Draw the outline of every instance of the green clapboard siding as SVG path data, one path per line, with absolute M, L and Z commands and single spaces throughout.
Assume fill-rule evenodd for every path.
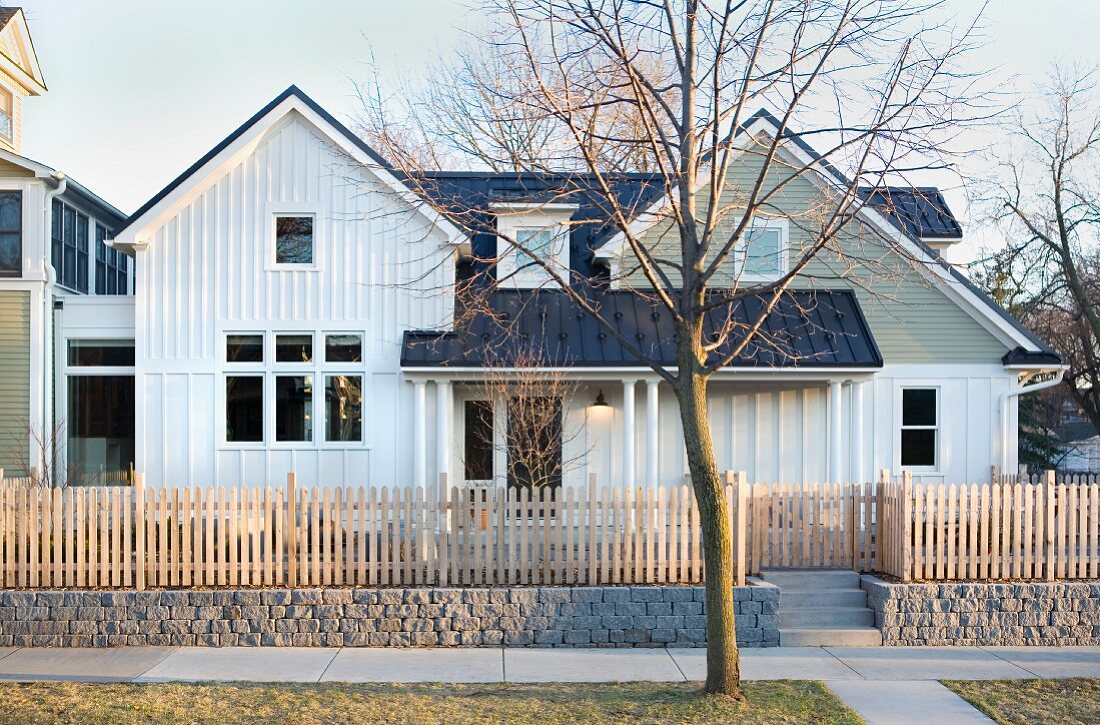
M 30 324 L 29 291 L 0 291 L 0 465 L 5 471 L 5 475 L 23 475 L 28 457 L 27 444 L 27 424 L 30 400 L 29 382 L 30 364 L 29 336 Z
M 919 262 L 908 258 L 858 222 L 849 223 L 829 249 L 822 250 L 808 265 L 796 287 L 854 288 L 886 363 L 998 363 L 1008 348 L 927 279 L 918 268 Z M 809 179 L 797 178 L 789 182 L 773 200 L 772 214 L 790 219 L 790 241 L 792 264 L 797 260 L 816 229 L 820 229 L 834 206 L 825 201 L 821 192 Z M 736 210 L 745 192 L 756 181 L 757 158 L 749 156 L 729 170 L 729 189 L 724 193 L 722 208 L 730 211 L 719 228 L 731 228 L 741 219 Z M 679 261 L 678 240 L 672 222 L 660 222 L 647 231 L 641 240 L 657 256 Z M 627 284 L 641 288 L 648 285 L 643 275 L 629 266 L 633 256 L 628 251 L 623 272 Z M 731 259 L 715 278 L 714 285 L 729 284 L 736 274 L 735 264 Z M 776 183 L 784 169 L 775 167 L 768 183 Z M 699 200 L 700 214 L 706 209 L 706 199 Z M 674 271 L 667 271 L 676 284 Z

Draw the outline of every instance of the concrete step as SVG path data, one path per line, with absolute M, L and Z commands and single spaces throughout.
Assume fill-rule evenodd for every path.
M 792 609 L 823 607 L 851 607 L 864 608 L 868 605 L 866 592 L 860 589 L 799 589 L 783 588 L 781 594 L 781 604 L 784 611 Z
M 882 636 L 880 631 L 872 627 L 830 628 L 826 627 L 799 627 L 797 628 L 781 628 L 780 635 L 780 645 L 784 647 L 816 647 L 825 646 L 848 647 L 873 647 L 882 646 Z
M 761 571 L 760 578 L 784 589 L 859 589 L 860 581 L 860 575 L 856 571 L 837 569 L 772 569 Z
M 832 607 L 808 608 L 789 610 L 781 599 L 780 620 L 780 629 L 783 633 L 789 628 L 812 627 L 824 628 L 828 627 L 837 628 L 858 627 L 862 626 L 873 627 L 874 623 L 874 612 L 866 608 L 842 608 Z

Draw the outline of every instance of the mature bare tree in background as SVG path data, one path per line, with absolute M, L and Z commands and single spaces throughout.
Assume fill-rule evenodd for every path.
M 1097 94 L 1097 69 L 1054 68 L 1011 123 L 1009 142 L 996 149 L 997 174 L 978 189 L 979 200 L 1004 232 L 1007 246 L 992 255 L 982 271 L 983 283 L 1062 356 L 1069 369 L 1065 377 L 1066 390 L 1095 426 L 1100 427 L 1100 248 L 1097 244 L 1100 225 L 1100 98 Z
M 556 266 L 552 257 L 525 249 L 523 258 L 626 349 L 670 385 L 678 401 L 691 480 L 701 515 L 706 573 L 707 692 L 740 696 L 739 662 L 734 628 L 732 538 L 708 417 L 706 392 L 709 378 L 752 346 L 789 351 L 789 342 L 763 328 L 764 321 L 814 258 L 826 258 L 836 277 L 858 286 L 861 275 L 874 274 L 885 238 L 872 235 L 866 259 L 853 259 L 837 241 L 864 203 L 868 189 L 905 181 L 909 172 L 941 167 L 940 145 L 958 125 L 985 113 L 971 104 L 974 78 L 960 72 L 954 61 L 969 46 L 970 29 L 941 25 L 938 0 L 747 0 L 743 1 L 499 0 L 488 7 L 500 22 L 477 57 L 491 72 L 461 64 L 433 80 L 437 87 L 426 94 L 365 94 L 364 131 L 412 184 L 473 235 L 495 235 L 499 249 L 474 261 L 489 290 L 506 281 L 493 276 L 496 263 L 522 247 L 479 210 L 441 192 L 423 146 L 447 146 L 464 164 L 537 173 L 552 180 L 552 203 L 583 194 L 594 201 L 623 242 L 610 284 L 632 289 L 674 321 L 677 359 L 670 365 L 633 337 L 627 339 L 599 302 L 599 288 Z M 756 244 L 747 234 L 753 220 L 780 216 L 783 192 L 801 177 L 811 177 L 823 191 L 810 210 L 791 219 L 790 261 L 776 278 L 760 282 L 743 274 Z M 648 219 L 671 229 L 658 244 L 632 224 L 642 211 L 616 192 L 620 171 L 650 171 L 649 184 L 668 198 Z M 774 120 L 742 130 L 760 108 L 770 109 Z M 754 311 L 746 323 L 733 313 L 751 297 Z M 822 156 L 807 159 L 801 142 L 813 143 Z M 748 172 L 735 181 L 727 173 L 734 168 Z

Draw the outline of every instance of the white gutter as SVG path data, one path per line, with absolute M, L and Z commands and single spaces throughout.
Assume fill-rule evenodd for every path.
M 1009 399 L 1036 392 L 1053 387 L 1061 383 L 1064 377 L 1065 367 L 1055 369 L 1055 378 L 1033 385 L 1022 384 L 1018 387 L 1002 393 L 1000 406 L 1001 440 L 1002 444 L 1001 459 L 1001 475 L 1007 474 L 1009 456 L 1008 451 L 1009 424 L 1008 405 Z M 1026 377 L 1028 379 L 1047 371 L 1037 371 Z
M 44 283 L 42 299 L 43 340 L 42 351 L 42 411 L 43 429 L 41 433 L 42 441 L 50 441 L 51 450 L 42 453 L 52 458 L 51 464 L 56 463 L 56 432 L 52 415 L 54 367 L 52 364 L 51 353 L 54 344 L 52 290 L 56 283 L 56 277 L 50 257 L 51 249 L 51 230 L 50 215 L 54 198 L 65 192 L 68 183 L 65 174 L 58 172 L 53 175 L 58 185 L 44 194 L 43 225 L 43 254 L 42 259 Z M 43 460 L 40 465 L 44 466 L 48 463 Z

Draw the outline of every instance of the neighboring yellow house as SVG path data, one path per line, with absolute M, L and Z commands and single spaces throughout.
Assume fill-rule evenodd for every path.
M 132 458 L 132 421 L 129 425 L 130 444 L 104 421 L 91 418 L 70 422 L 65 410 L 55 410 L 53 385 L 55 312 L 71 297 L 97 294 L 130 295 L 132 270 L 126 258 L 102 243 L 125 217 L 119 210 L 56 170 L 21 155 L 24 100 L 47 91 L 22 8 L 0 8 L 0 466 L 7 476 L 25 475 L 32 470 L 48 473 L 54 450 L 65 446 L 70 434 L 106 441 L 94 452 L 101 460 L 84 462 L 91 469 L 128 465 Z M 89 375 L 80 385 L 82 394 L 93 395 L 101 383 Z M 104 458 L 108 450 L 115 451 L 117 462 Z

